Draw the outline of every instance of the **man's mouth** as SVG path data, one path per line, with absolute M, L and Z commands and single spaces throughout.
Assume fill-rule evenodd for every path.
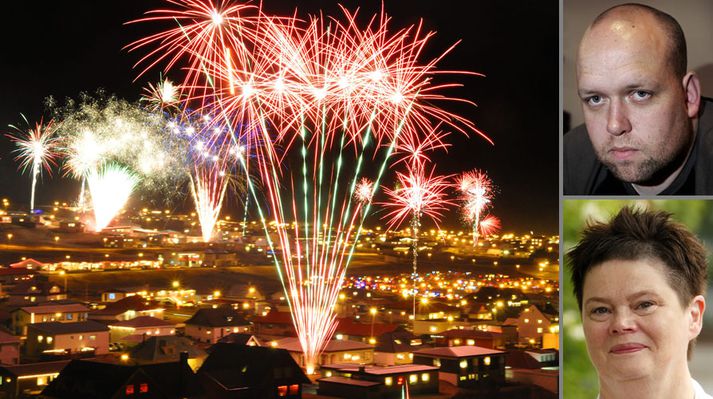
M 608 152 L 613 156 L 615 160 L 621 161 L 625 161 L 630 159 L 635 156 L 636 153 L 638 153 L 638 149 L 631 147 L 612 147 Z

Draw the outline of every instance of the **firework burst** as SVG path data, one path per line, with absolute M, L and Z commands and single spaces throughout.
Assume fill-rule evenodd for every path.
M 397 189 L 383 188 L 390 201 L 381 204 L 387 209 L 393 209 L 382 217 L 388 220 L 388 228 L 398 228 L 409 216 L 412 235 L 413 269 L 412 279 L 413 283 L 412 299 L 413 303 L 413 320 L 416 321 L 416 300 L 417 292 L 416 283 L 418 279 L 417 267 L 419 233 L 421 225 L 421 218 L 426 216 L 437 224 L 448 207 L 455 204 L 447 196 L 447 191 L 451 186 L 450 180 L 452 176 L 436 175 L 434 167 L 428 175 L 426 171 L 426 166 L 422 163 L 411 164 L 407 173 L 397 172 Z
M 51 167 L 56 165 L 57 136 L 55 134 L 55 128 L 54 121 L 50 120 L 47 124 L 43 124 L 42 120 L 33 127 L 25 131 L 12 125 L 9 126 L 17 131 L 15 134 L 9 134 L 5 135 L 14 142 L 17 148 L 13 151 L 17 153 L 15 160 L 19 162 L 19 167 L 23 172 L 29 169 L 32 177 L 30 207 L 31 213 L 34 209 L 36 183 L 43 169 L 51 174 Z M 27 125 L 31 126 L 23 114 L 22 117 Z
M 371 203 L 354 197 L 366 162 L 373 161 L 378 171 L 370 179 L 377 188 L 389 164 L 398 158 L 425 164 L 427 150 L 444 147 L 442 130 L 473 132 L 485 137 L 470 121 L 435 105 L 443 101 L 469 101 L 448 97 L 442 92 L 454 84 L 432 85 L 438 58 L 422 64 L 419 59 L 432 33 L 423 34 L 421 24 L 390 32 L 388 15 L 379 14 L 362 27 L 357 21 L 357 14 L 345 10 L 343 19 L 314 17 L 304 20 L 266 16 L 259 7 L 195 0 L 169 0 L 176 8 L 149 12 L 142 21 L 177 21 L 179 25 L 128 45 L 131 50 L 153 47 L 138 63 L 150 68 L 161 62 L 174 71 L 184 59 L 184 76 L 179 86 L 186 102 L 199 113 L 214 112 L 215 122 L 233 127 L 233 140 L 225 145 L 243 143 L 245 151 L 237 160 L 245 171 L 259 175 L 271 223 L 276 229 L 277 242 L 273 242 L 253 182 L 247 181 L 271 247 L 282 254 L 273 258 L 282 283 L 305 358 L 307 372 L 314 371 L 319 355 L 337 327 L 333 308 Z M 418 215 L 436 216 L 440 212 L 438 204 L 423 207 Z M 442 181 L 432 173 L 424 180 Z
M 491 180 L 486 173 L 478 170 L 473 171 L 463 173 L 458 179 L 457 184 L 461 193 L 463 216 L 464 220 L 472 226 L 473 232 L 473 246 L 475 247 L 481 234 L 488 234 L 493 231 L 493 227 L 497 230 L 500 222 L 494 223 L 498 219 L 488 219 L 488 223 L 483 225 L 487 211 L 492 205 L 492 200 L 494 193 L 494 186 Z
M 109 225 L 111 221 L 125 205 L 139 180 L 138 176 L 125 167 L 109 163 L 100 168 L 89 173 L 87 177 L 87 181 L 93 205 L 94 219 L 94 231 L 99 232 Z

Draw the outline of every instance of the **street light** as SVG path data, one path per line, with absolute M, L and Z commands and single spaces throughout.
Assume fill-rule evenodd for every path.
M 375 317 L 377 313 L 377 309 L 375 307 L 371 307 L 373 308 L 370 308 L 370 314 L 372 315 L 371 330 L 370 336 L 373 337 L 374 335 L 374 327 Z

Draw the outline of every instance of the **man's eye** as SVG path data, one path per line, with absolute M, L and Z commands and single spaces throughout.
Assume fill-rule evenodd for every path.
M 632 97 L 633 96 L 635 100 L 640 101 L 648 99 L 653 95 L 649 92 L 641 90 L 637 90 L 632 93 Z
M 602 100 L 602 98 L 601 97 L 597 95 L 592 95 L 594 96 L 587 97 L 585 100 L 586 103 L 591 106 L 597 105 L 601 104 Z

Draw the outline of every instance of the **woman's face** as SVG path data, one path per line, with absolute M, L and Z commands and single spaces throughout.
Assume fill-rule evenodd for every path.
M 665 267 L 660 261 L 646 258 L 641 260 L 610 260 L 592 268 L 586 276 L 583 288 L 583 304 L 582 315 L 584 332 L 590 357 L 601 378 L 611 378 L 622 381 L 648 376 L 655 376 L 656 371 L 661 371 L 664 366 L 681 365 L 686 368 L 688 342 L 698 334 L 699 329 L 691 327 L 695 322 L 695 313 L 691 314 L 691 306 L 682 306 L 676 293 L 668 283 L 664 273 Z

